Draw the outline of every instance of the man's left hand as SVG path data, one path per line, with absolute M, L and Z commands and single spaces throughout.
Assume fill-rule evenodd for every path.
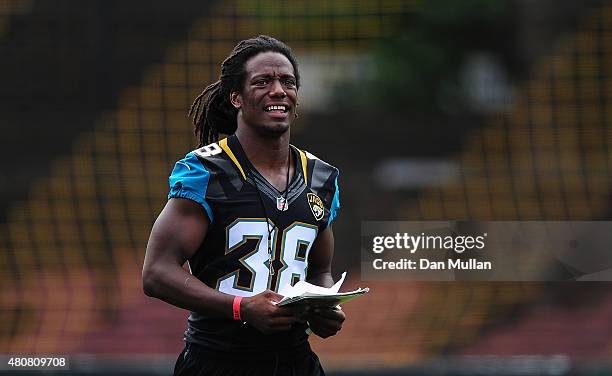
M 342 327 L 342 325 L 346 318 L 346 316 L 340 307 L 328 307 L 314 308 L 307 317 L 310 328 L 314 333 L 320 337 L 325 338 L 335 335 Z

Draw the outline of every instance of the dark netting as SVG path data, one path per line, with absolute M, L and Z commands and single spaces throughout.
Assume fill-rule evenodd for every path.
M 109 88 L 110 104 L 91 112 L 88 127 L 68 127 L 69 148 L 41 157 L 49 163 L 23 189 L 6 191 L 4 223 L 0 223 L 0 353 L 95 354 L 109 356 L 132 354 L 140 360 L 151 354 L 179 354 L 187 313 L 143 296 L 140 275 L 148 235 L 153 222 L 167 199 L 167 178 L 174 162 L 197 145 L 190 122 L 186 117 L 188 106 L 205 85 L 216 80 L 220 64 L 238 40 L 265 33 L 286 41 L 296 53 L 299 62 L 320 59 L 319 66 L 332 71 L 345 69 L 347 56 L 366 55 L 382 40 L 393 37 L 419 8 L 417 1 L 386 0 L 294 1 L 237 0 L 212 3 L 205 14 L 190 20 L 188 32 L 163 41 L 163 52 L 140 65 L 137 76 L 120 78 L 125 85 Z M 343 207 L 346 222 L 378 214 L 384 219 L 573 220 L 610 219 L 612 83 L 612 7 L 595 4 L 577 20 L 575 29 L 558 35 L 547 53 L 542 53 L 515 86 L 514 102 L 495 114 L 483 116 L 482 125 L 468 127 L 453 158 L 459 165 L 459 179 L 433 187 L 396 194 L 368 196 L 359 186 L 372 176 L 362 171 L 372 165 L 349 165 L 356 154 L 340 144 L 375 141 L 378 124 L 364 124 L 358 130 L 340 122 L 344 115 L 321 115 L 305 110 L 294 130 L 296 138 L 331 162 L 345 163 Z M 567 354 L 588 357 L 610 358 L 610 325 L 604 323 L 589 332 L 587 315 L 578 317 L 585 331 L 606 337 L 577 347 L 561 340 L 541 345 L 542 332 L 516 324 L 515 317 L 534 318 L 536 324 L 546 322 L 546 317 L 528 308 L 568 288 L 583 294 L 575 286 L 517 283 L 361 283 L 358 278 L 358 251 L 345 246 L 336 253 L 354 276 L 347 286 L 367 285 L 373 290 L 369 297 L 345 306 L 349 318 L 341 336 L 327 341 L 311 340 L 322 357 L 335 367 L 350 369 L 366 363 L 393 366 L 412 364 L 434 356 L 454 354 Z M 37 2 L 0 0 L 0 39 L 9 37 L 10 22 L 22 22 L 41 5 Z M 586 303 L 595 312 L 610 312 L 612 299 L 608 294 Z M 351 244 L 354 227 L 338 223 L 337 244 Z M 68 107 L 52 126 L 69 123 L 72 107 Z M 550 314 L 563 325 L 562 316 L 574 316 L 560 308 Z M 326 139 L 327 132 L 340 134 L 343 139 Z M 59 41 L 46 52 L 52 55 L 62 45 Z M 71 8 L 61 2 L 61 11 L 71 16 Z M 128 47 L 120 59 L 131 59 Z M 121 12 L 120 6 L 108 12 Z

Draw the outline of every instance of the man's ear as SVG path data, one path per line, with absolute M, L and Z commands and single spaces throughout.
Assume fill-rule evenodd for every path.
M 230 101 L 233 106 L 237 109 L 240 109 L 242 106 L 242 98 L 239 92 L 238 92 L 235 91 L 230 93 Z

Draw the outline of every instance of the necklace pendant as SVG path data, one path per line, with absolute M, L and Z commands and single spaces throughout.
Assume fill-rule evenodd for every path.
M 270 276 L 273 276 L 274 275 L 274 271 L 273 264 L 272 260 L 269 260 L 269 264 L 268 262 L 269 268 Z
M 269 275 L 272 276 L 274 275 L 273 259 L 271 253 L 269 258 L 267 262 L 266 262 L 269 269 Z
M 288 209 L 288 203 L 286 198 L 282 196 L 276 198 L 276 206 L 279 211 L 287 211 Z

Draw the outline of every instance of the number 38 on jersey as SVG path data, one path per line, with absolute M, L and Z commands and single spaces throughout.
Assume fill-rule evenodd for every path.
M 294 285 L 297 281 L 306 279 L 309 252 L 317 235 L 317 227 L 306 223 L 295 222 L 279 234 L 278 230 L 272 223 L 269 228 L 266 218 L 239 218 L 227 227 L 226 234 L 226 255 L 243 248 L 247 244 L 254 244 L 253 249 L 248 251 L 239 260 L 240 268 L 218 279 L 217 288 L 220 292 L 238 296 L 251 296 L 268 289 L 281 292 L 285 286 Z M 270 273 L 270 253 L 268 247 L 268 236 L 271 237 L 272 253 L 274 262 L 282 265 L 274 274 Z M 280 252 L 278 252 L 276 245 L 280 235 Z

